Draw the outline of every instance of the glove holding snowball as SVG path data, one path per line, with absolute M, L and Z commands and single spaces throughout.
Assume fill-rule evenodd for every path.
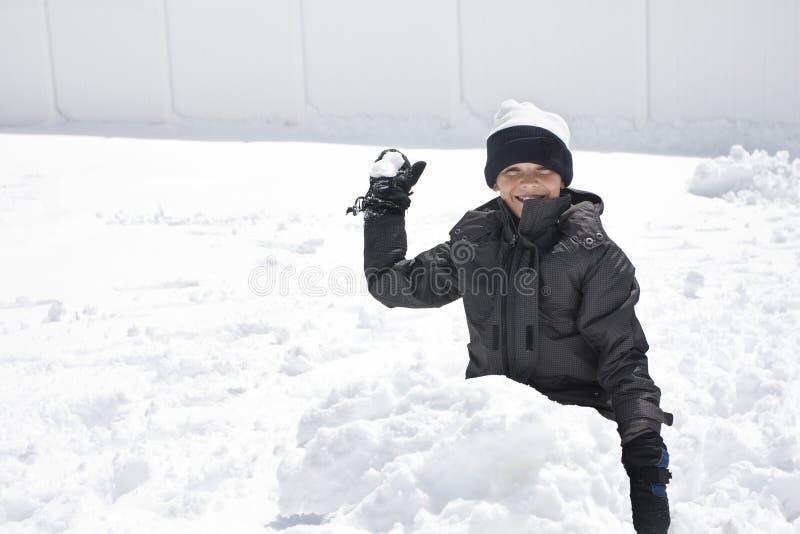
M 370 187 L 366 194 L 357 198 L 353 206 L 347 209 L 347 214 L 365 212 L 365 220 L 381 214 L 403 214 L 410 205 L 411 188 L 416 184 L 426 166 L 426 162 L 420 161 L 411 165 L 406 156 L 396 149 L 388 149 L 381 152 L 370 170 Z

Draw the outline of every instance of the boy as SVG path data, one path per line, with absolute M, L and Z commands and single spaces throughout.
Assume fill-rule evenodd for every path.
M 622 445 L 622 462 L 629 476 L 634 527 L 638 533 L 666 533 L 670 522 L 666 485 L 670 478 L 667 449 L 660 435 L 661 423 L 672 424 L 672 416 L 659 408 L 660 391 L 648 374 L 646 338 L 633 310 L 640 293 L 631 262 L 601 227 L 602 200 L 596 194 L 569 188 L 572 178 L 572 156 L 568 147 L 570 132 L 563 118 L 530 104 L 507 100 L 501 106 L 487 140 L 486 183 L 500 196 L 465 214 L 450 232 L 449 240 L 408 260 L 405 256 L 407 249 L 404 215 L 412 189 L 425 167 L 425 162 L 411 163 L 397 150 L 383 150 L 370 173 L 370 190 L 347 212 L 365 211 L 364 267 L 370 293 L 388 307 L 438 307 L 462 297 L 470 336 L 467 378 L 499 373 L 531 386 L 557 402 L 592 407 L 617 423 Z

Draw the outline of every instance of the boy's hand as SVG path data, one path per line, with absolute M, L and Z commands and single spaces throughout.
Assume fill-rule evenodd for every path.
M 395 149 L 387 149 L 382 151 L 373 165 L 370 173 L 371 185 L 374 181 L 379 182 L 385 178 L 391 178 L 391 183 L 400 187 L 407 195 L 411 194 L 411 189 L 417 182 L 426 166 L 426 162 L 421 161 L 411 165 L 406 156 L 401 152 Z
M 386 213 L 395 213 L 402 214 L 410 205 L 411 188 L 417 183 L 426 166 L 426 162 L 420 161 L 411 165 L 406 156 L 396 149 L 388 149 L 381 152 L 370 170 L 370 188 L 365 195 L 357 198 L 354 206 L 347 209 L 347 213 L 357 214 L 362 211 L 368 212 L 365 217 Z
M 630 493 L 634 528 L 638 534 L 665 534 L 670 524 L 670 515 L 666 486 L 672 475 L 667 468 L 669 464 L 669 455 L 662 439 L 657 433 L 651 432 L 636 438 L 623 446 L 622 461 L 630 479 Z

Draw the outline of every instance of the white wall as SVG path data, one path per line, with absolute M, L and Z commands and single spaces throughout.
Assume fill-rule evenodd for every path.
M 169 77 L 163 6 L 162 0 L 51 0 L 46 3 L 49 16 L 53 67 L 55 78 L 55 106 L 64 117 L 76 120 L 117 120 L 157 122 L 167 119 L 170 112 Z
M 0 0 L 0 125 L 13 125 L 40 122 L 54 115 L 53 104 L 51 66 L 49 55 L 45 16 L 42 0 Z
M 750 120 L 768 120 L 790 122 L 800 122 L 800 10 L 798 0 L 772 0 L 759 2 L 748 0 L 673 0 L 669 2 L 651 2 L 650 32 L 651 46 L 649 61 L 651 73 L 651 116 L 658 120 L 681 118 L 696 119 L 727 117 Z
M 559 2 L 515 0 L 411 0 L 401 3 L 375 0 L 0 0 L 0 126 L 35 124 L 51 119 L 172 123 L 181 119 L 262 120 L 296 124 L 323 116 L 351 119 L 370 117 L 423 117 L 448 127 L 469 114 L 489 118 L 503 98 L 529 99 L 573 118 L 623 119 L 640 127 L 663 121 L 725 119 L 800 124 L 800 0 L 563 0 Z
M 528 2 L 516 0 L 496 0 L 491 3 L 478 0 L 462 0 L 461 5 L 464 99 L 472 109 L 483 114 L 492 114 L 508 93 L 540 103 L 544 107 L 576 115 L 618 117 L 641 120 L 646 119 L 646 29 L 645 2 L 638 0 L 599 1 L 595 0 L 563 0 L 559 2 Z
M 407 0 L 402 3 L 371 0 L 350 0 L 343 2 L 324 0 L 307 0 L 303 2 L 306 61 L 306 79 L 308 103 L 320 112 L 344 115 L 365 113 L 394 115 L 429 114 L 447 117 L 450 100 L 450 84 L 457 75 L 456 34 L 456 14 L 451 1 Z
M 170 0 L 167 5 L 169 41 L 175 113 L 185 117 L 207 119 L 276 119 L 297 122 L 305 105 L 302 71 L 302 44 L 300 38 L 300 5 L 294 1 L 268 2 L 257 0 Z

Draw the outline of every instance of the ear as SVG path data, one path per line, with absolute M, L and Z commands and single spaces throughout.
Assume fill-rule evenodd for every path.
M 496 182 L 495 183 L 494 185 L 493 183 L 492 190 L 495 191 L 499 191 L 499 188 Z

